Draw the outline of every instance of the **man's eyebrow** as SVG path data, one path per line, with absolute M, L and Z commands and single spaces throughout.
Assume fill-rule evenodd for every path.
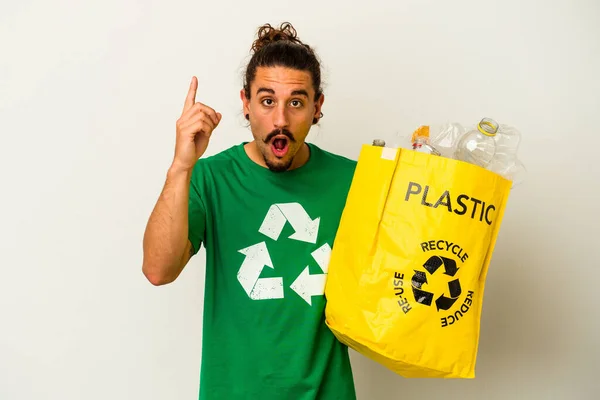
M 303 95 L 307 97 L 309 97 L 307 91 L 302 89 L 300 90 L 294 90 L 292 93 L 292 95 Z
M 267 88 L 263 87 L 260 87 L 257 91 L 257 95 L 261 93 L 262 92 L 266 92 L 271 94 L 275 94 L 275 91 L 272 89 Z
M 272 89 L 264 87 L 260 87 L 257 91 L 257 95 L 261 93 L 262 92 L 264 92 L 275 95 L 275 91 Z M 296 90 L 292 91 L 291 95 L 302 95 L 308 97 L 309 97 L 308 93 L 307 91 L 303 89 L 298 89 L 300 90 Z

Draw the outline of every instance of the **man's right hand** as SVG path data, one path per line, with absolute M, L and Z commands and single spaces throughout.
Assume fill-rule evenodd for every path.
M 176 124 L 176 145 L 173 166 L 188 171 L 192 169 L 199 158 L 203 155 L 207 148 L 212 132 L 218 125 L 221 120 L 222 115 L 211 108 L 195 100 L 198 84 L 197 78 L 193 76 L 182 113 Z

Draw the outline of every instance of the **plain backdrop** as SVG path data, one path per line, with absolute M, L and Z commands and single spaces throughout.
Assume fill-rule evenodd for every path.
M 419 125 L 453 121 L 472 125 L 485 116 L 519 128 L 523 136 L 519 154 L 528 170 L 525 182 L 512 191 L 487 279 L 475 380 L 412 380 L 403 378 L 352 351 L 358 399 L 594 399 L 600 397 L 596 360 L 600 357 L 598 295 L 600 280 L 598 189 L 600 183 L 598 119 L 600 115 L 600 3 L 596 0 L 409 1 L 351 2 L 345 1 L 248 2 L 152 1 L 0 1 L 0 170 L 1 176 L 0 269 L 0 400 L 48 399 L 196 399 L 200 367 L 204 258 L 197 255 L 174 284 L 154 288 L 141 274 L 143 232 L 173 156 L 175 128 L 192 74 L 199 77 L 198 99 L 224 114 L 206 155 L 252 138 L 242 116 L 239 90 L 257 28 L 264 23 L 293 22 L 301 39 L 314 46 L 322 60 L 325 89 L 324 118 L 308 139 L 326 149 L 356 159 L 363 143 L 410 134 Z

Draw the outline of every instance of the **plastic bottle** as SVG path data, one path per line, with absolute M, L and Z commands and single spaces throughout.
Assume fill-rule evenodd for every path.
M 493 120 L 489 118 L 483 118 L 479 123 L 476 128 L 465 133 L 457 143 L 454 155 L 456 159 L 471 163 L 481 167 L 486 168 L 496 154 L 496 147 L 495 136 L 498 130 L 498 124 Z
M 488 169 L 505 177 L 512 176 L 516 167 L 515 164 L 520 164 L 517 156 L 521 135 L 517 129 L 513 127 L 501 124 L 495 136 L 496 148 L 495 155 L 487 167 Z
M 421 136 L 417 136 L 414 141 L 413 144 L 413 150 L 414 150 L 418 152 L 429 154 L 440 156 L 441 154 L 440 152 L 429 143 L 429 138 L 427 137 Z
M 434 147 L 430 144 L 430 127 L 427 125 L 422 125 L 414 131 L 411 139 L 412 143 L 412 149 L 418 152 L 440 156 L 440 152 Z
M 461 124 L 454 122 L 450 123 L 446 123 L 432 127 L 430 138 L 430 144 L 440 152 L 442 157 L 454 158 L 454 150 L 459 139 L 465 134 L 466 130 Z

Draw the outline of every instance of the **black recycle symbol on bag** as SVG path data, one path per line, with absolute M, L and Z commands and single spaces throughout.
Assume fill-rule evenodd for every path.
M 423 287 L 427 282 L 427 271 L 431 276 L 443 266 L 444 268 L 444 274 L 453 278 L 458 270 L 455 260 L 441 256 L 431 256 L 423 265 L 426 272 L 416 270 L 412 278 L 412 287 L 415 301 L 423 305 L 431 306 L 433 300 L 434 294 L 423 289 Z M 458 278 L 448 281 L 449 297 L 442 293 L 435 301 L 437 310 L 447 310 L 451 308 L 462 292 L 459 280 Z

